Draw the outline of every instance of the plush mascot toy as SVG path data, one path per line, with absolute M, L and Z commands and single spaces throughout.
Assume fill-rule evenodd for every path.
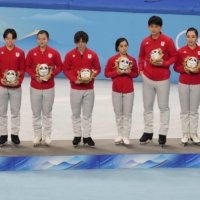
M 20 73 L 21 72 L 16 72 L 13 70 L 6 70 L 3 75 L 3 79 L 2 81 L 5 85 L 13 87 L 12 86 L 18 85 L 17 84 L 19 79 Z
M 52 67 L 47 66 L 49 65 L 43 64 L 38 64 L 36 68 L 36 76 L 39 77 L 40 80 L 44 81 L 48 81 L 50 78 L 52 74 Z
M 119 57 L 115 62 L 115 66 L 118 72 L 119 71 L 120 73 L 124 73 L 128 70 L 131 70 L 133 65 L 132 60 L 131 62 L 128 58 L 124 57 Z
M 192 57 L 188 56 L 184 59 L 184 68 L 185 68 L 191 72 L 195 73 L 198 72 L 198 71 L 200 67 L 200 63 L 196 57 Z
M 82 83 L 87 83 L 91 81 L 94 77 L 96 72 L 94 72 L 96 71 L 92 69 L 92 70 L 85 68 L 81 68 L 81 70 L 77 72 L 78 74 L 78 78 L 77 76 L 78 81 L 80 81 Z

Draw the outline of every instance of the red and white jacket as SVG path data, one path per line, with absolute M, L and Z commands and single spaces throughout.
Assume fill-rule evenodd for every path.
M 66 77 L 70 80 L 71 88 L 73 89 L 80 90 L 84 90 L 93 89 L 94 85 L 94 79 L 92 80 L 88 83 L 87 84 L 83 83 L 79 84 L 75 84 L 76 80 L 77 82 L 78 73 L 82 68 L 86 68 L 91 70 L 93 69 L 96 71 L 95 76 L 96 77 L 100 72 L 101 71 L 99 59 L 96 53 L 91 50 L 87 48 L 85 50 L 82 55 L 81 55 L 79 51 L 75 48 L 66 54 L 65 57 L 63 67 L 63 71 Z
M 105 69 L 105 71 L 104 73 L 106 78 L 112 78 L 112 82 L 113 82 L 112 86 L 112 90 L 115 92 L 122 93 L 130 93 L 134 91 L 133 81 L 132 78 L 136 78 L 138 75 L 138 70 L 136 62 L 136 60 L 132 57 L 128 55 L 127 56 L 128 59 L 133 62 L 133 65 L 130 73 L 128 74 L 123 74 L 119 75 L 117 72 L 115 65 L 115 61 L 120 57 L 120 54 L 118 54 L 108 59 Z
M 177 52 L 174 44 L 171 38 L 168 37 L 161 33 L 160 32 L 160 36 L 156 39 L 155 40 L 150 36 L 149 36 L 143 40 L 140 47 L 139 58 L 139 70 L 143 72 L 145 76 L 154 81 L 160 81 L 169 79 L 170 75 L 170 69 L 169 71 L 170 65 L 171 65 L 176 62 L 177 58 Z M 152 50 L 157 49 L 157 48 L 161 48 L 164 55 L 163 56 L 163 65 L 161 66 L 156 66 L 151 64 L 150 61 L 150 54 Z
M 11 88 L 17 88 L 21 87 L 21 84 L 24 78 L 25 68 L 25 56 L 24 51 L 19 48 L 15 46 L 14 47 L 12 50 L 8 50 L 6 46 L 4 46 L 0 48 L 0 80 L 4 77 L 3 76 L 6 70 L 13 70 L 17 73 L 18 72 L 20 73 L 19 78 L 19 84 L 16 86 Z M 9 87 L 2 84 L 1 81 L 0 82 L 0 86 L 7 88 L 9 88 Z
M 53 88 L 55 84 L 54 81 L 54 77 L 59 74 L 62 70 L 62 62 L 61 57 L 58 51 L 52 48 L 47 46 L 44 52 L 41 51 L 39 47 L 36 47 L 30 50 L 26 58 L 26 71 L 31 77 L 31 87 L 35 88 L 36 89 L 48 89 Z M 53 68 L 53 72 L 50 79 L 47 81 L 42 81 L 40 84 L 36 79 L 36 68 L 38 64 L 47 64 L 48 66 Z
M 193 50 L 186 45 L 178 50 L 178 59 L 174 66 L 174 70 L 179 73 L 180 73 L 179 80 L 179 82 L 184 84 L 193 85 L 200 84 L 200 71 L 199 69 L 198 73 L 192 73 L 188 74 L 184 71 L 184 67 L 183 62 L 184 64 L 184 59 L 188 56 L 196 57 L 199 61 L 200 63 L 200 46 L 197 45 L 195 49 L 193 49 Z

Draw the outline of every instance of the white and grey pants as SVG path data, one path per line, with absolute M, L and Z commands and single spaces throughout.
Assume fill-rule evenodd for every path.
M 182 130 L 183 134 L 186 133 L 197 133 L 199 116 L 198 110 L 199 106 L 200 98 L 200 84 L 196 85 L 191 85 L 183 84 L 179 82 L 178 86 L 179 96 L 181 108 L 180 119 L 181 117 Z
M 92 114 L 94 103 L 94 91 L 93 89 L 89 90 L 81 90 L 71 89 L 70 92 L 70 100 L 72 112 L 72 122 L 74 134 L 74 137 L 81 137 L 83 132 L 83 138 L 84 137 L 86 138 L 91 136 L 91 128 L 92 118 Z M 81 108 L 82 109 L 82 121 L 81 119 Z
M 124 136 L 129 138 L 131 130 L 132 122 L 132 113 L 134 97 L 134 92 L 123 94 L 124 93 L 119 93 L 112 91 L 112 101 L 116 118 L 116 122 L 117 126 L 118 135 Z
M 20 134 L 19 133 L 20 127 L 20 115 L 21 101 L 21 97 L 22 91 L 21 87 L 19 88 L 5 88 L 0 86 L 0 135 L 6 135 L 8 134 L 7 125 L 7 117 L 8 103 L 10 100 L 11 119 L 11 134 L 16 135 Z
M 159 134 L 163 135 L 167 135 L 167 134 L 169 127 L 169 121 L 170 115 L 169 102 L 170 82 L 168 78 L 168 80 L 160 81 L 154 81 L 147 78 L 143 73 L 142 78 L 143 95 L 144 113 L 144 122 L 145 126 L 144 128 L 144 132 L 149 133 L 153 133 L 153 108 L 156 94 L 157 94 L 157 98 L 158 106 L 160 110 L 160 125 Z
M 35 89 L 31 87 L 30 90 L 31 106 L 33 114 L 33 118 L 32 116 L 33 122 L 33 127 L 35 135 L 44 135 L 50 135 L 52 130 L 52 109 L 54 101 L 55 92 L 54 88 L 39 90 L 40 89 Z M 42 132 L 42 127 L 44 127 L 43 131 Z

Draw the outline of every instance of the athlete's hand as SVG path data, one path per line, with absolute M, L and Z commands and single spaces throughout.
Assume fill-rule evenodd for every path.
M 118 75 L 121 75 L 125 73 L 123 72 L 122 72 L 119 70 L 117 70 Z
M 163 61 L 153 61 L 152 64 L 156 66 L 162 66 L 163 65 Z
M 1 79 L 1 83 L 6 86 L 9 86 L 3 81 L 5 80 Z
M 43 82 L 42 81 L 39 77 L 36 77 L 36 81 L 39 83 Z
M 184 68 L 185 73 L 190 74 L 190 71 L 188 69 Z
M 10 85 L 7 86 L 11 87 L 14 87 L 18 85 L 19 83 L 19 81 L 16 81 L 16 82 Z
M 81 84 L 81 83 L 78 79 L 76 82 L 75 80 L 75 84 Z
M 125 70 L 125 74 L 130 74 L 131 70 L 130 69 L 126 69 L 128 70 Z
M 140 71 L 140 75 L 142 78 L 143 74 L 143 71 Z

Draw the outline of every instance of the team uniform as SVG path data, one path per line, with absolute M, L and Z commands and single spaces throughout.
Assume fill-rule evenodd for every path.
M 152 140 L 153 132 L 153 107 L 155 99 L 155 95 L 157 94 L 157 98 L 158 104 L 160 111 L 160 121 L 159 138 L 159 142 L 162 146 L 166 141 L 166 137 L 169 127 L 169 120 L 170 112 L 169 105 L 170 77 L 170 65 L 176 62 L 177 58 L 177 52 L 172 39 L 168 37 L 161 33 L 160 32 L 160 36 L 155 40 L 150 36 L 144 39 L 141 44 L 139 55 L 139 70 L 143 72 L 142 79 L 143 93 L 144 115 L 144 122 L 145 126 L 144 129 L 144 133 L 139 142 L 145 142 L 148 140 Z M 163 59 L 163 66 L 156 66 L 150 63 L 151 58 L 150 53 L 154 50 L 161 48 L 163 55 L 162 59 Z
M 91 141 L 91 132 L 92 114 L 94 103 L 94 79 L 87 83 L 76 84 L 75 82 L 78 80 L 78 73 L 83 69 L 87 69 L 96 71 L 95 72 L 94 78 L 99 74 L 101 70 L 99 60 L 97 54 L 88 48 L 87 47 L 81 56 L 79 51 L 75 48 L 66 54 L 63 67 L 63 71 L 65 75 L 70 81 L 71 86 L 70 95 L 70 100 L 72 112 L 72 122 L 75 140 L 78 140 L 72 143 L 76 146 L 81 140 L 82 133 L 83 135 L 83 140 L 84 144 L 88 144 L 88 140 Z M 81 107 L 82 109 L 82 120 L 81 117 Z
M 47 46 L 44 52 L 42 52 L 39 47 L 34 48 L 29 51 L 26 60 L 26 72 L 30 75 L 31 79 L 30 96 L 31 100 L 31 104 L 33 115 L 33 125 L 35 137 L 39 138 L 39 141 L 34 143 L 36 146 L 42 139 L 42 132 L 45 140 L 45 136 L 50 136 L 52 129 L 52 109 L 54 101 L 55 92 L 54 85 L 54 77 L 59 74 L 62 70 L 62 63 L 61 58 L 59 52 L 52 48 Z M 38 65 L 42 67 L 47 66 L 52 72 L 50 77 L 47 81 L 43 80 L 40 84 L 36 79 L 38 75 L 37 73 Z M 42 131 L 42 126 L 44 128 Z
M 118 136 L 115 141 L 116 143 L 117 144 L 122 142 L 126 144 L 126 138 L 129 138 L 131 130 L 132 122 L 132 112 L 134 97 L 134 90 L 133 81 L 132 79 L 137 77 L 138 75 L 138 70 L 136 62 L 136 60 L 132 57 L 128 55 L 127 54 L 127 58 L 132 62 L 132 66 L 131 71 L 129 74 L 118 74 L 115 64 L 116 60 L 120 57 L 120 53 L 108 59 L 105 69 L 105 76 L 108 78 L 112 78 L 112 101 L 114 109 L 116 120 L 118 135 Z
M 200 48 L 197 44 L 196 48 L 192 49 L 191 49 L 186 45 L 178 50 L 178 59 L 174 66 L 174 70 L 179 73 L 180 73 L 178 87 L 180 102 L 181 107 L 181 111 L 180 115 L 182 127 L 183 136 L 182 141 L 186 145 L 190 137 L 195 143 L 200 143 L 200 140 L 197 135 L 198 124 L 199 116 L 198 111 L 200 99 L 200 70 L 196 73 L 192 73 L 188 74 L 184 71 L 184 63 L 186 58 L 188 57 L 192 61 L 199 61 L 200 59 Z
M 21 97 L 21 92 L 22 94 L 21 85 L 24 77 L 25 67 L 25 56 L 24 51 L 15 46 L 12 50 L 8 50 L 6 46 L 4 46 L 0 48 L 0 78 L 1 80 L 5 77 L 5 73 L 16 76 L 18 73 L 18 80 L 19 84 L 13 87 L 7 86 L 3 84 L 0 81 L 0 100 L 1 104 L 0 109 L 0 132 L 1 136 L 0 141 L 0 145 L 3 145 L 7 140 L 8 135 L 7 124 L 7 115 L 8 103 L 10 100 L 11 118 L 11 138 L 12 142 L 16 144 L 15 141 L 15 136 L 19 134 L 20 128 L 20 119 Z

